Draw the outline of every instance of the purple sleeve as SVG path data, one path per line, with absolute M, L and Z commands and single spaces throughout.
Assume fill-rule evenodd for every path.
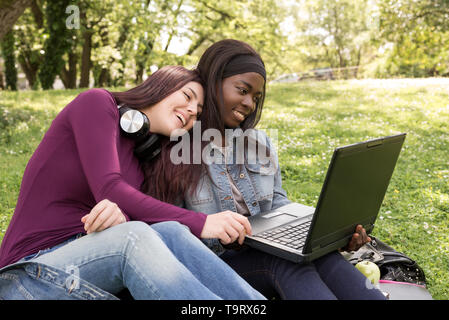
M 130 185 L 123 179 L 120 168 L 117 146 L 117 135 L 119 134 L 117 106 L 113 98 L 107 91 L 100 89 L 92 89 L 80 94 L 76 99 L 69 115 L 70 122 L 84 173 L 97 203 L 105 198 L 116 203 L 127 216 L 127 219 L 142 221 L 150 224 L 165 221 L 177 221 L 189 227 L 193 234 L 199 238 L 207 216 L 203 213 L 188 210 L 163 202 L 144 194 Z

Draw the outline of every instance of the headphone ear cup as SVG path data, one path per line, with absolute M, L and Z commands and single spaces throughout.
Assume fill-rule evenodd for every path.
M 161 150 L 160 135 L 150 133 L 150 122 L 147 116 L 141 111 L 124 106 L 119 107 L 119 124 L 121 132 L 124 136 L 135 141 L 134 153 L 139 160 L 144 161 L 149 161 L 158 155 Z
M 134 150 L 134 153 L 138 159 L 145 161 L 148 161 L 152 159 L 158 155 L 160 153 L 161 149 L 160 137 L 156 134 L 150 134 L 147 140 L 146 140 L 141 144 L 136 146 Z
M 124 106 L 119 108 L 119 112 L 120 118 L 119 123 L 121 131 L 125 136 L 134 140 L 142 140 L 149 134 L 150 126 L 149 120 L 146 115 L 138 110 Z

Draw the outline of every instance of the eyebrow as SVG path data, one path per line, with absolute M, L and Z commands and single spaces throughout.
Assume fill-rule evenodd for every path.
M 187 87 L 193 94 L 196 99 L 198 99 L 196 92 L 191 88 L 189 87 Z M 203 108 L 203 105 L 199 103 L 197 105 L 202 108 Z
M 252 85 L 243 80 L 237 80 L 239 81 L 245 85 L 251 90 L 253 89 Z M 261 93 L 263 92 L 260 91 L 256 92 L 256 94 L 263 94 Z
M 188 90 L 189 88 L 190 90 L 193 94 L 196 99 L 197 99 L 197 94 L 196 93 L 192 88 L 188 87 L 187 86 Z

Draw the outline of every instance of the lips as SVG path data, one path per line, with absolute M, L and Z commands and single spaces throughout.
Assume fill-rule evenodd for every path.
M 247 116 L 246 114 L 241 111 L 237 110 L 238 109 L 233 109 L 232 112 L 233 115 L 236 120 L 240 122 L 244 121 Z
M 177 117 L 180 121 L 183 128 L 187 123 L 188 121 L 188 118 L 184 113 L 179 111 L 175 111 L 176 118 Z

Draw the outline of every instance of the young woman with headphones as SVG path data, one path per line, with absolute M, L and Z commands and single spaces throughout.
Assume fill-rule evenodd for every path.
M 206 223 L 208 216 L 200 212 L 183 209 L 148 196 L 141 190 L 158 183 L 147 174 L 145 167 L 155 156 L 166 157 L 166 147 L 171 143 L 167 137 L 177 128 L 190 129 L 201 111 L 203 102 L 203 88 L 197 73 L 184 68 L 171 66 L 162 68 L 153 74 L 143 84 L 124 92 L 112 92 L 102 89 L 91 89 L 80 94 L 57 115 L 25 169 L 16 208 L 0 248 L 0 299 L 116 299 L 116 294 L 127 288 L 134 299 L 264 299 L 262 295 L 253 289 L 230 268 L 204 246 L 198 238 L 215 237 L 214 225 L 225 222 L 226 218 L 216 219 L 216 223 Z M 200 170 L 186 170 L 182 167 L 172 167 L 167 176 L 174 176 L 172 188 L 184 188 Z M 221 280 L 211 276 L 212 271 L 221 273 Z M 230 216 L 227 211 L 216 216 Z

